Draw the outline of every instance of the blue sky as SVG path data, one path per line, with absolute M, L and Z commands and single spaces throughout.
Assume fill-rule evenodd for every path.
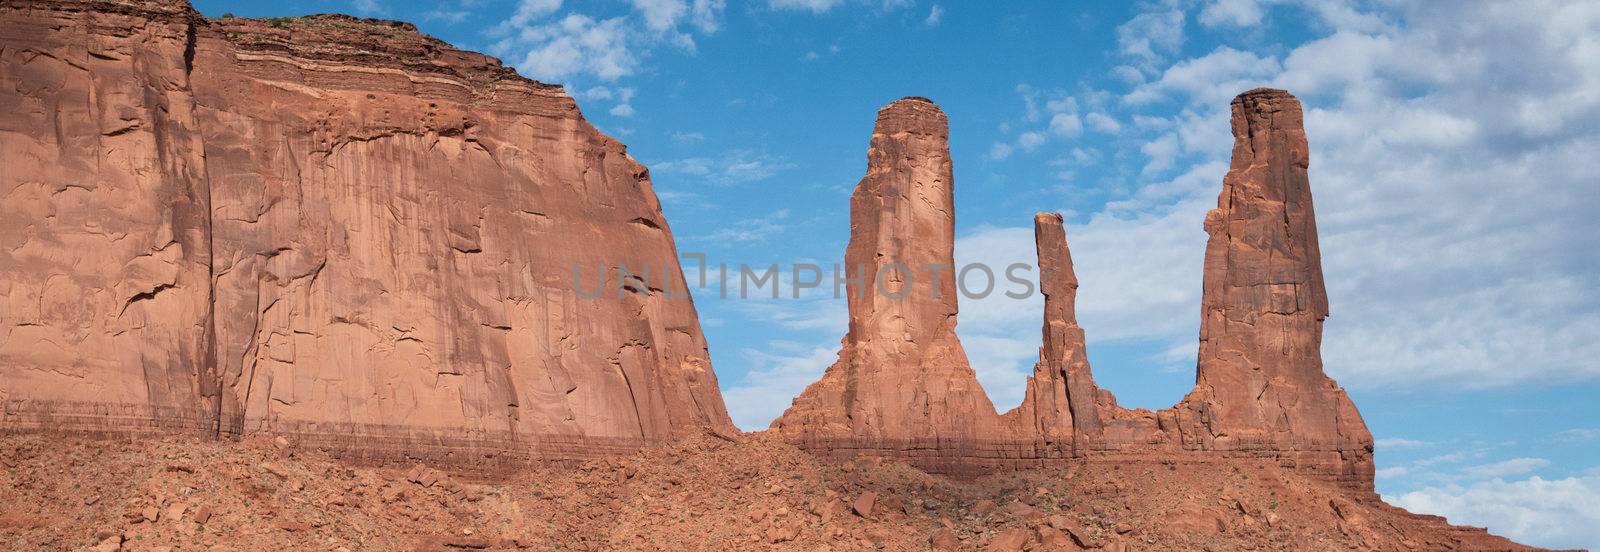
M 567 85 L 589 118 L 649 167 L 682 252 L 704 252 L 714 264 L 839 263 L 848 233 L 848 194 L 864 170 L 866 146 L 877 107 L 905 95 L 929 96 L 949 113 L 957 190 L 957 262 L 1032 262 L 1031 215 L 1040 210 L 1063 211 L 1081 280 L 1080 311 L 1097 380 L 1129 406 L 1160 408 L 1173 403 L 1193 385 L 1205 209 L 1214 205 L 1229 151 L 1228 100 L 1259 84 L 1288 88 L 1306 103 L 1314 189 L 1331 306 L 1323 352 L 1329 373 L 1348 388 L 1378 440 L 1379 491 L 1397 504 L 1543 545 L 1600 547 L 1600 247 L 1600 161 L 1600 4 L 1578 1 L 1483 2 L 1220 0 L 1000 3 L 914 0 L 637 0 L 195 1 L 206 15 L 270 16 L 338 12 L 405 20 L 457 46 L 496 54 L 528 77 Z M 730 411 L 744 429 L 761 429 L 834 359 L 844 327 L 844 303 L 825 290 L 798 300 L 723 300 L 704 290 L 696 300 Z M 982 382 L 1001 410 L 1017 404 L 1038 345 L 1040 303 L 995 297 L 962 303 L 959 332 Z

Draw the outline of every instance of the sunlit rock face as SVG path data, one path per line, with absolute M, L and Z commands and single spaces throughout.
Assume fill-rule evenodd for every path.
M 522 78 L 490 57 L 454 49 L 402 23 L 323 15 L 279 21 L 203 18 L 181 0 L 114 2 L 6 1 L 0 15 L 0 270 L 0 429 L 107 433 L 184 431 L 229 436 L 271 432 L 357 457 L 427 456 L 473 464 L 587 456 L 625 450 L 698 426 L 731 430 L 673 242 L 646 170 L 617 142 L 592 128 L 563 89 Z M 642 276 L 619 282 L 619 265 Z
M 1372 438 L 1347 394 L 1323 372 L 1320 353 L 1322 324 L 1328 313 L 1307 171 L 1309 157 L 1299 101 L 1282 90 L 1258 89 L 1241 94 L 1233 103 L 1234 156 L 1217 207 L 1209 213 L 1204 226 L 1210 237 L 1206 256 L 1197 385 L 1179 405 L 1157 412 L 1121 408 L 1112 394 L 1095 386 L 1086 354 L 1085 334 L 1074 316 L 1078 285 L 1060 215 L 1043 212 L 1034 218 L 1041 291 L 1045 296 L 1041 352 L 1020 407 L 999 415 L 978 384 L 954 333 L 956 314 L 953 278 L 936 279 L 918 271 L 909 295 L 897 300 L 880 290 L 863 299 L 851 287 L 850 324 L 839 358 L 773 425 L 792 441 L 819 454 L 842 457 L 865 454 L 902 458 L 928 470 L 966 474 L 1052 463 L 1069 457 L 1170 455 L 1267 458 L 1367 494 L 1373 490 Z M 951 262 L 954 214 L 945 116 L 930 101 L 908 97 L 881 109 L 869 151 L 867 173 L 851 198 L 852 232 L 845 265 L 867 267 L 867 278 L 856 287 L 872 285 L 874 272 L 896 264 L 913 267 Z

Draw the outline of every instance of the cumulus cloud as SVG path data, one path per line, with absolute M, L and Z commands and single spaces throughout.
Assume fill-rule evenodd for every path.
M 1203 8 L 1199 17 L 1199 22 L 1207 27 L 1223 26 L 1246 27 L 1255 25 L 1260 23 L 1264 15 L 1264 10 L 1257 0 L 1214 0 Z
M 1019 132 L 1013 142 L 997 142 L 993 144 L 987 157 L 992 160 L 1004 160 L 1017 151 L 1032 152 L 1053 139 L 1071 140 L 1082 135 L 1083 121 L 1078 114 L 1078 99 L 1059 90 L 1040 90 L 1026 84 L 1021 84 L 1015 87 L 1024 107 L 1023 119 L 1016 125 L 1035 129 Z M 1003 130 L 1011 128 L 1014 123 L 1009 121 L 1001 124 Z
M 1148 62 L 1157 61 L 1166 55 L 1175 52 L 1182 46 L 1185 37 L 1184 28 L 1186 17 L 1183 11 L 1174 9 L 1166 11 L 1142 13 L 1117 28 L 1118 42 L 1121 52 Z
M 487 30 L 487 34 L 497 40 L 489 49 L 491 53 L 505 58 L 524 75 L 541 81 L 567 83 L 587 78 L 610 82 L 635 74 L 650 51 L 659 44 L 670 44 L 688 52 L 696 50 L 693 34 L 682 30 L 685 25 L 706 35 L 718 32 L 726 0 L 631 0 L 632 13 L 600 19 L 577 11 L 556 17 L 562 6 L 561 0 L 520 0 L 510 16 Z M 632 106 L 618 106 L 613 110 L 631 115 Z
M 944 10 L 940 5 L 936 4 L 931 7 L 928 15 L 924 20 L 924 24 L 929 27 L 937 27 L 941 23 L 944 12 Z
M 529 77 L 550 82 L 562 82 L 579 75 L 589 75 L 605 81 L 612 81 L 634 73 L 638 65 L 638 57 L 629 44 L 630 30 L 622 17 L 599 20 L 580 14 L 570 14 L 556 21 L 517 28 L 502 25 L 503 33 L 511 33 L 490 49 L 502 55 L 515 55 L 519 51 L 524 52 L 511 60 L 518 70 Z
M 1188 99 L 1206 106 L 1225 105 L 1235 94 L 1264 83 L 1282 71 L 1276 58 L 1220 46 L 1207 55 L 1179 62 L 1166 69 L 1156 81 L 1140 85 L 1124 97 L 1124 101 L 1135 104 L 1145 103 L 1162 99 L 1173 93 L 1180 93 Z
M 1100 133 L 1109 134 L 1116 134 L 1120 133 L 1122 128 L 1120 123 L 1113 117 L 1104 113 L 1097 112 L 1093 112 L 1084 116 L 1084 120 L 1088 123 L 1089 127 Z
M 1226 162 L 1229 145 L 1227 104 L 1232 95 L 1259 84 L 1286 86 L 1305 98 L 1319 230 L 1332 309 L 1323 349 L 1328 371 L 1346 385 L 1373 390 L 1422 386 L 1493 387 L 1531 381 L 1556 382 L 1600 378 L 1600 261 L 1600 251 L 1588 239 L 1600 203 L 1593 177 L 1600 169 L 1592 155 L 1600 146 L 1600 63 L 1583 63 L 1600 58 L 1600 6 L 1545 1 L 1526 13 L 1500 6 L 1473 4 L 1468 14 L 1437 6 L 1414 6 L 1383 16 L 1401 25 L 1371 25 L 1370 18 L 1339 12 L 1328 16 L 1329 35 L 1295 47 L 1284 57 L 1221 46 L 1202 56 L 1173 63 L 1155 81 L 1135 86 L 1127 108 L 1146 160 L 1141 177 L 1158 178 L 1176 169 Z M 1155 243 L 1195 243 L 1205 207 L 1214 204 L 1222 171 L 1214 170 L 1209 178 L 1144 184 L 1132 193 L 1145 204 L 1129 233 L 1147 239 L 1122 250 L 1137 250 Z M 1197 260 L 1155 273 L 1165 278 L 1151 289 L 1197 290 L 1201 266 Z M 1180 113 L 1161 117 L 1139 114 L 1148 98 L 1177 103 Z M 1121 260 L 1074 250 L 1081 271 Z M 1119 285 L 1093 292 L 1085 282 L 1085 301 L 1101 293 L 1127 296 L 1149 292 Z M 1100 224 L 1131 225 L 1122 216 L 1099 216 L 1083 231 L 1091 236 Z M 1166 324 L 1173 342 L 1193 341 L 1192 328 Z M 1091 339 L 1108 329 L 1085 323 Z
M 1526 544 L 1556 548 L 1578 548 L 1600 549 L 1600 502 L 1594 499 L 1600 495 L 1600 475 L 1588 475 L 1548 481 L 1537 476 L 1517 481 L 1492 480 L 1464 486 L 1456 485 L 1426 488 L 1396 496 L 1384 496 L 1387 501 L 1412 511 L 1443 515 L 1452 523 L 1489 527 L 1495 533 Z
M 798 396 L 805 387 L 820 378 L 826 368 L 838 359 L 838 344 L 819 344 L 808 346 L 800 346 L 790 343 L 768 343 L 765 349 L 746 348 L 740 351 L 743 362 L 750 368 L 740 382 L 723 390 L 723 396 L 735 424 L 743 430 L 754 431 L 764 429 L 788 407 L 792 398 Z
M 1593 175 L 1600 171 L 1591 153 L 1600 149 L 1600 62 L 1600 41 L 1600 6 L 1545 1 L 1529 13 L 1478 3 L 1465 15 L 1445 7 L 1409 5 L 1381 16 L 1337 9 L 1317 11 L 1328 34 L 1281 53 L 1258 52 L 1227 45 L 1158 70 L 1155 81 L 1133 85 L 1132 100 L 1080 117 L 1093 129 L 1132 135 L 1146 162 L 1139 173 L 1144 183 L 1098 211 L 1070 218 L 1067 230 L 1081 281 L 1079 315 L 1092 348 L 1106 341 L 1141 339 L 1172 344 L 1159 360 L 1192 366 L 1205 235 L 1199 225 L 1214 205 L 1230 150 L 1228 103 L 1236 93 L 1263 84 L 1290 88 L 1304 98 L 1321 245 L 1332 307 L 1323 347 L 1327 370 L 1346 386 L 1376 392 L 1437 387 L 1475 388 L 1600 379 L 1600 264 L 1600 250 L 1590 242 L 1593 214 L 1600 211 Z M 963 300 L 960 334 L 982 350 L 970 355 L 1011 376 L 983 381 L 993 397 L 1017 394 L 1035 353 L 1002 340 L 1019 336 L 1036 348 L 1038 307 Z M 1542 459 L 1521 459 L 1464 467 L 1445 475 L 1422 468 L 1483 458 L 1485 450 L 1446 454 L 1386 472 L 1388 478 L 1458 482 L 1490 476 L 1507 477 L 1538 469 Z M 977 251 L 1033 262 L 1032 228 L 978 228 L 958 240 L 957 253 Z M 1021 86 L 1023 127 L 1049 119 L 1049 92 Z M 988 157 L 999 160 L 1025 149 L 1021 132 L 1011 141 L 995 142 Z M 1385 439 L 1379 448 L 1423 448 L 1422 440 Z M 1555 439 L 1581 439 L 1591 434 L 1577 429 Z M 1159 104 L 1165 115 L 1140 113 Z
M 991 147 L 987 157 L 992 160 L 1003 160 L 1011 156 L 1015 149 L 1009 144 L 1001 142 L 999 143 L 994 143 Z

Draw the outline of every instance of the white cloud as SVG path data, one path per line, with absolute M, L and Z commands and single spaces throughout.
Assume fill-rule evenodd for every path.
M 680 19 L 689 13 L 689 4 L 684 0 L 632 0 L 633 7 L 642 15 L 648 29 L 657 32 L 662 32 L 675 29 Z
M 1018 135 L 1017 146 L 1024 151 L 1032 151 L 1047 140 L 1045 133 L 1041 132 L 1025 132 Z
M 695 241 L 706 242 L 719 245 L 726 245 L 744 242 L 764 242 L 770 237 L 785 230 L 787 226 L 785 222 L 789 218 L 790 212 L 786 209 L 781 209 L 765 216 L 750 218 L 728 224 L 707 235 L 699 236 L 687 241 Z
M 1166 54 L 1174 53 L 1183 45 L 1185 14 L 1180 9 L 1158 12 L 1142 13 L 1117 28 L 1119 49 L 1125 54 L 1140 58 L 1148 62 L 1158 60 Z
M 1111 71 L 1112 76 L 1129 84 L 1139 84 L 1145 81 L 1145 75 L 1138 69 L 1128 65 L 1121 65 L 1113 68 Z
M 768 0 L 768 5 L 774 9 L 787 10 L 808 10 L 814 13 L 821 13 L 826 12 L 843 3 L 845 0 Z
M 1016 88 L 1025 108 L 1022 125 L 1039 128 L 1019 133 L 1014 144 L 998 142 L 991 147 L 988 158 L 992 160 L 1004 160 L 1016 151 L 1032 152 L 1049 141 L 1051 137 L 1070 139 L 1081 136 L 1083 123 L 1079 116 L 1077 99 L 1060 91 L 1042 91 L 1026 84 L 1019 84 Z M 1012 121 L 1001 122 L 1001 133 L 1007 132 L 1012 126 Z M 1042 120 L 1046 121 L 1043 126 L 1035 124 Z
M 1262 7 L 1257 0 L 1215 0 L 1203 8 L 1199 17 L 1200 23 L 1208 27 L 1225 26 L 1246 27 L 1256 25 L 1260 23 L 1264 14 Z
M 1382 480 L 1403 478 L 1410 472 L 1406 467 L 1395 466 L 1376 470 L 1375 475 L 1376 478 Z
M 511 15 L 488 30 L 490 36 L 498 39 L 489 49 L 491 53 L 506 58 L 525 76 L 548 82 L 567 82 L 588 77 L 608 82 L 636 74 L 643 58 L 658 44 L 672 44 L 691 54 L 696 46 L 692 35 L 679 29 L 685 21 L 704 34 L 718 32 L 726 0 L 631 0 L 633 10 L 630 14 L 600 19 L 576 11 L 556 19 L 547 19 L 561 9 L 561 0 L 521 0 Z M 616 109 L 621 112 L 631 112 L 631 107 Z
M 1051 133 L 1064 138 L 1077 138 L 1082 132 L 1082 122 L 1075 113 L 1055 113 L 1052 117 L 1049 124 L 1049 129 Z
M 672 132 L 670 136 L 673 141 L 682 144 L 690 144 L 702 142 L 705 140 L 704 134 L 699 132 Z
M 1013 147 L 1007 143 L 997 142 L 992 145 L 988 154 L 988 158 L 992 160 L 1003 160 L 1011 156 L 1014 151 Z
M 1600 428 L 1582 428 L 1580 429 L 1569 429 L 1558 432 L 1555 436 L 1556 441 L 1569 443 L 1584 442 L 1600 440 Z
M 712 34 L 720 30 L 720 18 L 726 4 L 725 0 L 695 0 L 692 4 L 687 0 L 632 0 L 633 7 L 644 23 L 645 30 L 649 32 L 658 40 L 669 42 L 691 52 L 695 50 L 695 44 L 692 36 L 679 30 L 680 23 L 686 19 L 703 33 Z
M 785 347 L 770 345 L 764 350 L 750 348 L 741 350 L 743 361 L 749 368 L 740 382 L 724 389 L 723 396 L 735 424 L 745 431 L 756 431 L 764 429 L 787 408 L 806 386 L 820 378 L 823 373 L 838 357 L 838 347 L 836 343 L 831 346 L 823 344 L 796 351 L 784 351 Z
M 720 20 L 726 6 L 726 0 L 694 0 L 691 10 L 691 22 L 704 33 L 713 34 L 720 30 Z
M 1140 134 L 1144 178 L 1156 177 L 1187 163 L 1226 163 L 1230 145 L 1227 104 L 1232 95 L 1261 83 L 1285 85 L 1304 94 L 1321 246 L 1333 315 L 1327 322 L 1323 351 L 1328 371 L 1345 385 L 1365 389 L 1397 389 L 1421 386 L 1490 387 L 1535 381 L 1545 383 L 1600 379 L 1600 259 L 1589 239 L 1600 203 L 1593 177 L 1600 169 L 1592 154 L 1600 148 L 1600 62 L 1600 8 L 1547 1 L 1524 13 L 1490 4 L 1470 4 L 1465 15 L 1443 7 L 1403 5 L 1410 11 L 1382 16 L 1404 24 L 1371 25 L 1373 19 L 1345 13 L 1337 21 L 1354 22 L 1278 57 L 1222 46 L 1199 58 L 1178 61 L 1137 92 L 1178 102 L 1178 115 L 1157 117 L 1135 112 L 1123 132 Z M 1091 219 L 1087 232 L 1110 222 L 1143 239 L 1120 250 L 1136 252 L 1153 244 L 1190 243 L 1192 262 L 1170 258 L 1153 275 L 1162 279 L 1143 289 L 1114 285 L 1093 293 L 1085 279 L 1085 300 L 1103 293 L 1122 297 L 1197 288 L 1201 277 L 1199 224 L 1221 186 L 1219 169 L 1211 177 L 1145 184 L 1131 192 L 1141 218 L 1114 215 Z M 1143 334 L 1193 346 L 1193 324 L 1154 324 L 1169 333 Z M 1113 255 L 1099 261 L 1073 244 L 1080 272 L 1121 260 Z M 1160 320 L 1188 319 L 1198 297 L 1186 298 Z M 1091 341 L 1109 328 L 1084 322 Z
M 781 171 L 793 168 L 794 164 L 780 157 L 762 154 L 749 150 L 735 150 L 716 157 L 693 157 L 651 164 L 653 171 L 696 177 L 703 182 L 720 185 L 732 185 L 756 182 L 767 178 Z
M 1205 56 L 1179 62 L 1166 69 L 1158 80 L 1137 87 L 1123 99 L 1130 104 L 1139 104 L 1163 99 L 1173 92 L 1185 94 L 1188 99 L 1204 106 L 1227 106 L 1232 97 L 1240 92 L 1263 84 L 1282 71 L 1277 59 L 1271 56 L 1262 56 L 1225 46 L 1221 46 Z
M 1121 124 L 1114 118 L 1106 114 L 1097 112 L 1092 112 L 1083 117 L 1090 127 L 1098 132 L 1106 134 L 1117 134 L 1121 132 Z
M 1463 469 L 1462 474 L 1468 478 L 1477 479 L 1486 479 L 1501 478 L 1509 476 L 1523 475 L 1546 467 L 1550 465 L 1550 461 L 1542 458 L 1535 458 L 1523 457 L 1487 464 L 1472 466 Z
M 623 87 L 616 90 L 616 104 L 608 111 L 611 115 L 619 117 L 632 117 L 636 112 L 630 103 L 635 94 L 635 89 L 630 87 Z
M 779 10 L 809 11 L 815 14 L 826 13 L 839 6 L 849 3 L 848 0 L 767 0 L 768 7 Z M 887 12 L 915 5 L 915 0 L 859 0 L 855 2 L 869 9 Z
M 1396 496 L 1384 496 L 1385 500 L 1414 512 L 1443 515 L 1453 523 L 1488 527 L 1495 533 L 1526 544 L 1556 548 L 1583 547 L 1600 550 L 1600 499 L 1600 475 L 1590 475 L 1553 480 L 1537 477 L 1511 482 L 1497 480 L 1477 483 L 1468 486 L 1450 485 L 1442 487 L 1430 487 Z
M 464 10 L 456 10 L 436 9 L 423 13 L 421 17 L 426 21 L 441 21 L 453 25 L 461 23 L 468 19 L 471 16 L 471 12 Z
M 387 13 L 387 8 L 380 2 L 376 0 L 352 0 L 351 4 L 354 11 L 358 14 L 365 16 L 375 16 Z
M 944 9 L 940 5 L 936 4 L 932 6 L 928 15 L 924 20 L 924 24 L 929 27 L 936 27 L 940 25 L 944 13 Z
M 562 0 L 520 0 L 511 17 L 506 20 L 497 28 L 506 30 L 513 29 L 527 25 L 536 20 L 558 11 L 562 4 Z
M 502 27 L 502 32 L 511 34 L 495 46 L 495 50 L 508 53 L 520 50 L 527 50 L 515 63 L 516 69 L 531 78 L 549 82 L 562 82 L 572 77 L 586 75 L 610 82 L 633 73 L 637 70 L 638 60 L 629 43 L 630 30 L 622 17 L 600 20 L 581 14 L 570 14 L 554 22 L 520 27 Z M 514 16 L 509 22 L 518 19 Z
M 1403 438 L 1381 438 L 1375 440 L 1375 447 L 1381 450 L 1386 449 L 1417 448 L 1428 447 L 1433 445 L 1433 443 L 1426 441 Z
M 1146 176 L 1156 175 L 1169 169 L 1174 165 L 1180 150 L 1176 134 L 1168 133 L 1146 143 L 1141 146 L 1140 151 L 1150 160 L 1141 171 L 1141 175 Z

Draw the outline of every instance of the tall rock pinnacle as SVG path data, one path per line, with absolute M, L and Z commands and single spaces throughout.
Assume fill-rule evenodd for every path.
M 955 333 L 957 300 L 953 269 L 953 186 L 946 115 L 927 99 L 911 97 L 895 101 L 879 111 L 868 154 L 868 172 L 856 187 L 851 200 L 851 236 L 845 257 L 850 325 L 837 362 L 772 425 L 791 438 L 820 448 L 857 447 L 864 443 L 900 443 L 921 438 L 963 443 L 992 429 L 995 411 L 979 385 Z
M 1348 395 L 1323 372 L 1320 350 L 1323 323 L 1328 311 L 1308 176 L 1309 154 L 1300 102 L 1286 91 L 1260 88 L 1243 93 L 1232 102 L 1233 160 L 1216 207 L 1208 213 L 1204 226 L 1210 237 L 1205 257 L 1200 344 L 1196 387 L 1180 407 L 1192 423 L 1184 426 L 1209 449 L 1253 449 L 1268 446 L 1339 452 L 1347 464 L 1325 466 L 1344 477 L 1371 480 L 1370 450 L 1372 439 Z
M 953 210 L 944 115 L 926 100 L 908 98 L 881 109 L 869 156 L 869 169 L 852 198 L 852 237 L 845 256 L 853 271 L 864 264 L 863 279 L 850 287 L 850 327 L 837 362 L 773 424 L 789 439 L 814 452 L 832 456 L 867 454 L 901 458 L 927 470 L 961 473 L 1030 466 L 1099 454 L 1198 453 L 1268 458 L 1361 492 L 1372 492 L 1372 440 L 1349 397 L 1321 370 L 1320 345 L 1322 322 L 1328 313 L 1307 173 L 1308 150 L 1299 102 L 1285 91 L 1258 89 L 1240 95 L 1233 103 L 1234 159 L 1217 206 L 1204 223 L 1210 237 L 1204 269 L 1203 319 L 1196 388 L 1177 406 L 1156 412 L 1121 408 L 1112 394 L 1094 384 L 1083 331 L 1074 316 L 1078 286 L 1061 216 L 1042 212 L 1034 219 L 1040 286 L 1045 298 L 1040 356 L 1019 407 L 997 415 L 969 367 L 954 332 L 956 306 L 953 278 L 934 283 L 921 273 L 898 302 L 880 294 L 902 290 L 891 271 L 886 290 L 859 295 L 895 262 L 917 270 L 921 264 L 951 262 Z
M 1090 372 L 1083 330 L 1076 321 L 1075 308 L 1078 285 L 1060 214 L 1038 213 L 1034 220 L 1040 287 L 1045 299 L 1040 358 L 1028 382 L 1023 403 L 1007 416 L 1016 418 L 1019 423 L 1031 422 L 1031 427 L 1021 427 L 1022 434 L 1035 434 L 1048 443 L 1070 443 L 1075 454 L 1080 454 L 1090 441 L 1101 434 L 1101 418 L 1097 404 L 1099 392 Z

